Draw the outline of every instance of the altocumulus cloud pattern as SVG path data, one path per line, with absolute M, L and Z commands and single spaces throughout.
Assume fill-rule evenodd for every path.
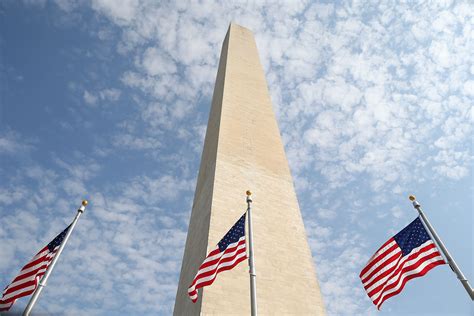
M 329 3 L 309 1 L 219 3 L 214 1 L 167 3 L 148 1 L 4 1 L 0 6 L 2 123 L 0 129 L 0 245 L 0 286 L 6 286 L 25 262 L 71 221 L 78 203 L 85 197 L 91 201 L 35 309 L 43 314 L 134 315 L 152 314 L 169 315 L 172 310 L 221 44 L 230 20 L 245 26 L 254 32 L 294 179 L 328 314 L 333 316 L 376 313 L 359 282 L 358 273 L 380 244 L 416 217 L 405 196 L 415 192 L 448 247 L 469 279 L 473 280 L 472 209 L 472 109 L 474 94 L 474 77 L 472 39 L 473 6 L 467 1 L 450 1 L 395 3 Z M 462 315 L 472 312 L 462 288 L 449 270 L 440 266 L 423 279 L 408 284 L 400 296 L 385 303 L 383 312 L 395 315 L 450 312 Z M 27 302 L 23 298 L 12 310 L 19 313 Z

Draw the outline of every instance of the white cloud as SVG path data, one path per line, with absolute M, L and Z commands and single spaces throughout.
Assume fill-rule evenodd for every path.
M 116 23 L 120 25 L 125 25 L 131 22 L 131 21 L 137 17 L 135 16 L 138 12 L 138 8 L 139 2 L 132 0 L 123 0 L 118 2 L 111 0 L 92 0 L 92 7 L 96 10 L 102 13 L 112 19 Z
M 84 156 L 84 155 L 80 154 L 78 160 L 81 160 L 81 163 L 69 163 L 57 157 L 54 158 L 54 162 L 59 166 L 66 170 L 70 173 L 71 177 L 76 178 L 82 180 L 88 180 L 95 176 L 101 168 L 101 167 L 97 162 L 90 158 Z
M 79 6 L 79 4 L 77 0 L 54 0 L 54 1 L 60 8 L 62 10 L 69 12 L 75 9 Z
M 118 100 L 120 100 L 119 99 L 121 95 L 121 91 L 115 88 L 108 88 L 110 89 L 105 89 L 100 91 L 99 93 L 100 97 L 102 100 L 106 100 L 114 102 Z
M 13 188 L 0 188 L 0 204 L 9 205 L 17 202 L 23 199 L 27 196 L 28 190 L 24 187 L 15 187 Z
M 320 208 L 317 213 L 320 218 L 323 219 L 333 219 L 337 216 L 337 212 L 333 210 L 327 209 L 326 209 Z
M 161 147 L 161 142 L 157 139 L 153 137 L 137 137 L 130 134 L 120 134 L 115 136 L 113 142 L 114 146 L 136 150 L 149 150 L 153 149 L 153 150 L 157 149 Z
M 433 57 L 434 62 L 440 65 L 441 67 L 446 68 L 451 67 L 453 63 L 453 55 L 450 51 L 448 47 L 448 43 L 444 42 L 435 41 L 431 44 L 429 52 Z
M 83 96 L 84 100 L 87 104 L 92 105 L 96 104 L 98 97 L 89 92 L 90 91 L 84 90 L 84 92 Z
M 142 63 L 142 67 L 145 69 L 146 73 L 152 76 L 168 74 L 172 74 L 176 73 L 177 69 L 176 65 L 174 60 L 159 48 L 151 47 L 144 52 Z
M 474 99 L 474 80 L 467 80 L 463 85 L 463 92 L 466 96 L 473 97 Z
M 31 143 L 31 141 L 28 141 L 20 138 L 22 137 L 17 133 L 10 131 L 0 132 L 0 154 L 17 154 L 26 152 L 34 148 Z
M 84 90 L 83 97 L 84 100 L 87 104 L 92 105 L 96 105 L 98 101 L 103 101 L 114 102 L 118 101 L 121 95 L 121 91 L 115 88 L 107 88 L 109 89 L 104 89 L 93 93 L 86 90 Z

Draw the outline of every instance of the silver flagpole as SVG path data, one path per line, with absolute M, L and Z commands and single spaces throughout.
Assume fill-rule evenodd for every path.
M 251 196 L 251 192 L 247 190 L 247 199 L 246 199 L 248 207 L 247 209 L 248 217 L 248 223 L 249 229 L 248 233 L 249 239 L 249 264 L 250 272 L 249 270 L 250 278 L 251 314 L 253 316 L 257 316 L 257 307 L 256 284 L 256 275 L 254 263 L 253 246 L 252 220 L 251 213 L 251 205 L 252 201 Z
M 68 240 L 80 216 L 84 211 L 89 201 L 85 200 L 81 202 L 83 203 L 78 210 L 76 215 L 61 244 L 57 252 L 47 270 L 44 275 L 40 281 L 29 302 L 24 311 L 23 316 L 29 316 L 31 311 L 33 308 L 41 292 L 46 285 L 48 279 Z
M 474 291 L 473 289 L 464 275 L 457 265 L 445 246 L 432 226 L 422 210 L 420 204 L 416 201 L 416 197 L 414 195 L 410 195 L 409 198 L 412 202 L 414 207 L 418 212 L 425 226 L 429 231 L 446 258 L 449 265 L 460 281 L 464 287 L 471 298 L 471 300 L 474 300 Z

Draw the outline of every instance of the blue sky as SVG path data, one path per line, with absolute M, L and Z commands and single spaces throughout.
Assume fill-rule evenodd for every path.
M 474 306 L 453 273 L 446 266 L 434 268 L 426 277 L 409 282 L 402 294 L 389 299 L 378 313 L 364 292 L 357 275 L 378 247 L 417 216 L 406 196 L 414 193 L 467 278 L 474 284 L 473 241 L 473 122 L 474 78 L 472 30 L 474 7 L 467 1 L 449 1 L 397 3 L 342 2 L 332 3 L 304 1 L 215 3 L 92 0 L 88 1 L 4 1 L 0 3 L 0 286 L 6 286 L 26 262 L 69 223 L 84 196 L 91 200 L 35 310 L 46 315 L 64 314 L 117 315 L 170 314 L 173 306 L 221 44 L 231 20 L 254 31 L 284 143 L 326 305 L 329 315 L 472 315 Z M 17 301 L 12 311 L 21 311 L 28 299 Z

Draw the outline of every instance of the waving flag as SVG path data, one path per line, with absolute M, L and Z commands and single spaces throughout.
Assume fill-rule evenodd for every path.
M 8 311 L 17 299 L 32 294 L 35 290 L 40 280 L 45 273 L 49 265 L 55 256 L 70 226 L 69 226 L 51 241 L 48 245 L 43 248 L 34 256 L 32 260 L 25 265 L 21 270 L 18 276 L 6 287 L 0 300 L 0 311 Z
M 400 293 L 403 289 L 406 283 L 411 279 L 425 275 L 428 271 L 438 265 L 445 264 L 444 260 L 418 217 L 410 224 L 380 247 L 360 273 L 360 277 L 364 287 L 368 295 L 379 310 L 385 300 Z
M 245 230 L 245 219 L 246 215 L 245 212 L 229 231 L 220 241 L 214 250 L 211 251 L 201 265 L 192 283 L 188 289 L 188 295 L 194 304 L 198 298 L 198 289 L 212 284 L 216 278 L 218 273 L 226 270 L 230 270 L 243 260 L 247 259 L 246 251 Z

